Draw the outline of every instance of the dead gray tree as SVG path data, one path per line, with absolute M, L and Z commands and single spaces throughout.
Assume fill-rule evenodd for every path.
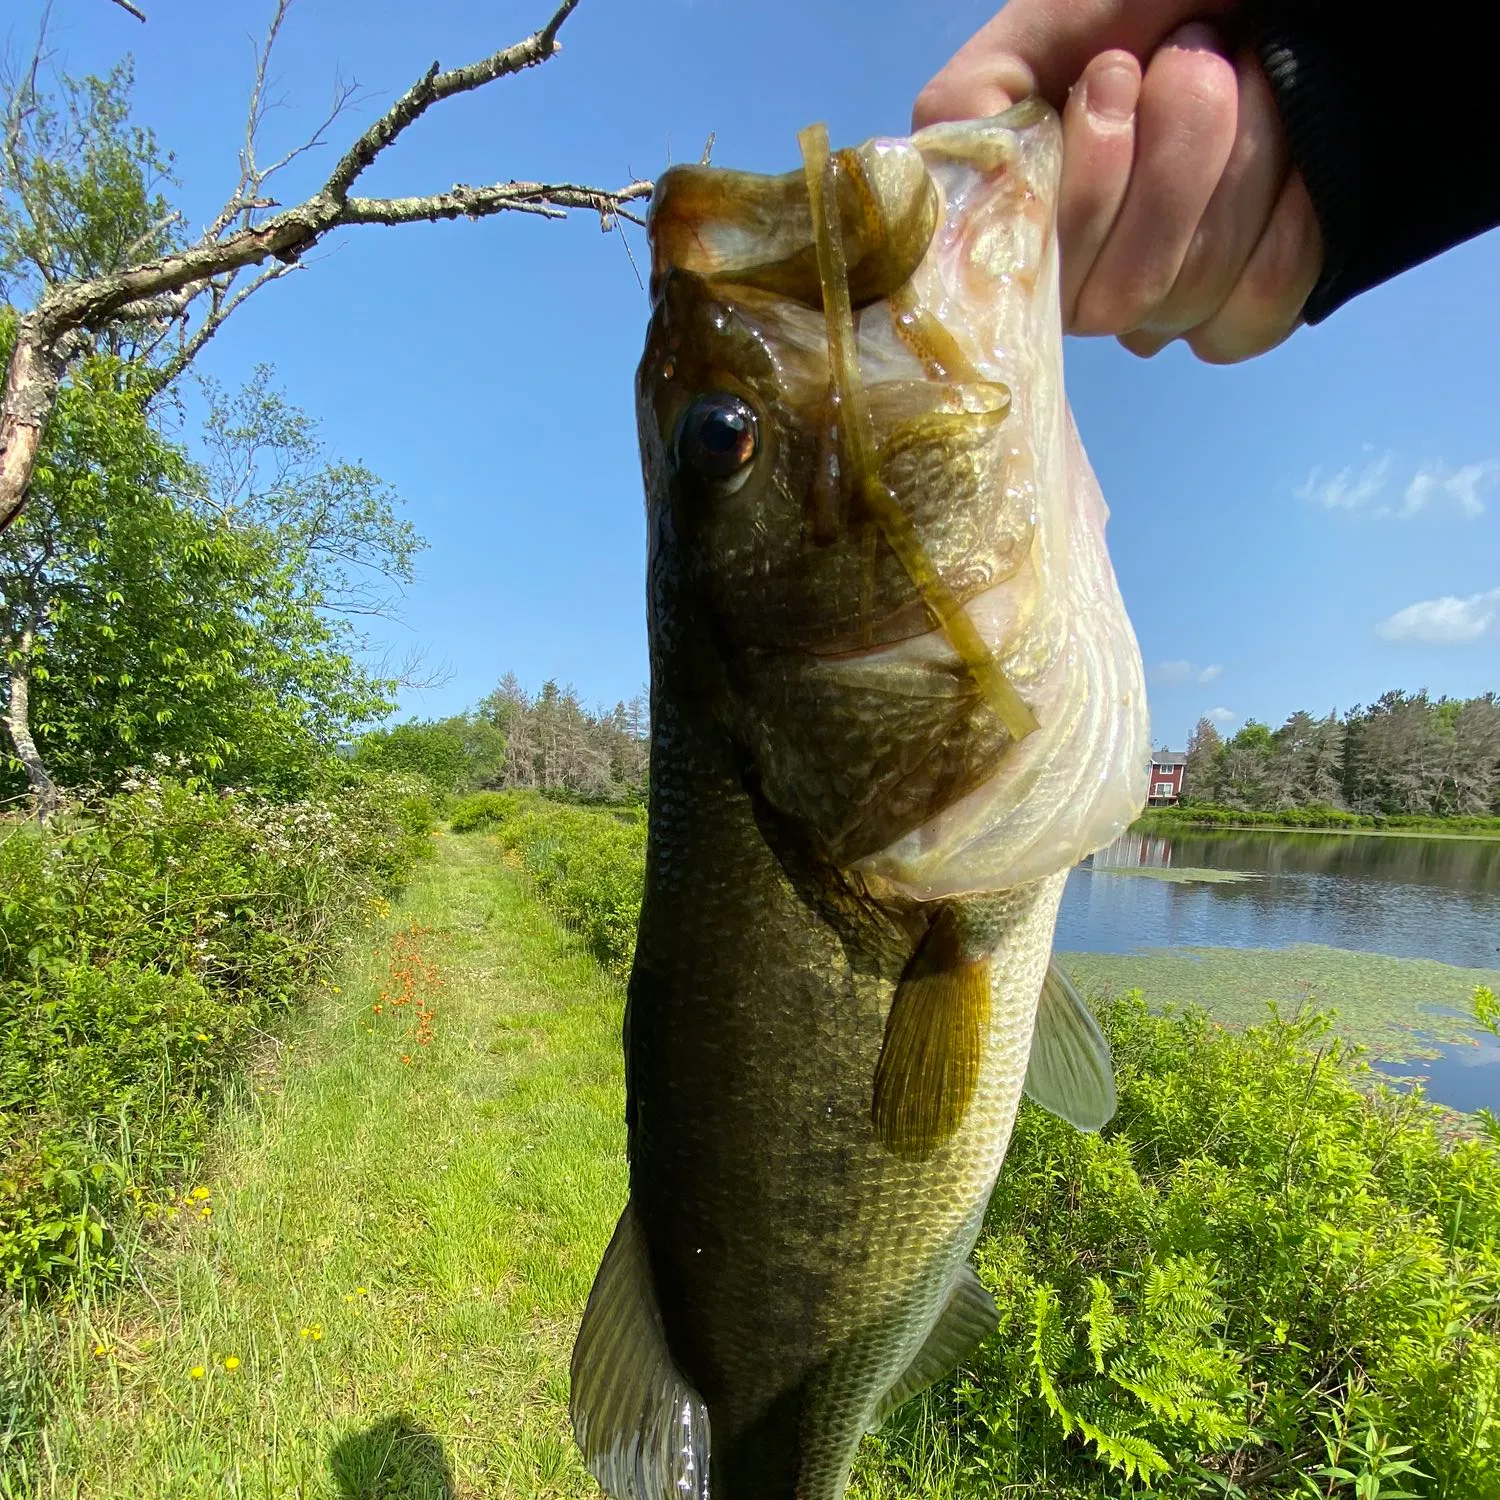
M 44 432 L 69 364 L 92 346 L 93 337 L 126 323 L 176 331 L 177 346 L 152 367 L 150 380 L 162 389 L 181 373 L 245 299 L 297 266 L 305 253 L 333 230 L 359 224 L 397 225 L 463 217 L 475 219 L 513 210 L 558 219 L 577 209 L 597 213 L 606 229 L 620 219 L 642 222 L 627 206 L 649 196 L 653 184 L 639 180 L 612 191 L 574 184 L 510 180 L 479 188 L 458 184 L 443 192 L 412 198 L 355 197 L 353 187 L 372 163 L 433 105 L 548 61 L 559 50 L 557 35 L 579 0 L 565 0 L 543 27 L 521 41 L 465 66 L 442 72 L 437 62 L 348 148 L 317 192 L 292 208 L 279 209 L 263 192 L 268 179 L 315 144 L 348 104 L 353 90 L 341 90 L 327 119 L 311 139 L 268 167 L 258 164 L 254 145 L 261 120 L 270 54 L 291 0 L 279 0 L 257 63 L 237 189 L 196 243 L 86 279 L 50 283 L 18 324 L 0 401 L 0 531 L 6 527 L 22 509 Z M 242 271 L 273 263 L 237 287 Z

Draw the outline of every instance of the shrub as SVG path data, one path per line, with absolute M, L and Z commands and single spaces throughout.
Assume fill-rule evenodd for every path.
M 1230 1034 L 1199 1012 L 1155 1017 L 1135 994 L 1102 1008 L 1120 1087 L 1120 1111 L 1101 1135 L 1086 1135 L 1024 1103 L 975 1257 L 1002 1310 L 1002 1326 L 959 1377 L 908 1410 L 874 1447 L 888 1472 L 914 1469 L 916 1433 L 944 1435 L 957 1495 L 1136 1496 L 1142 1487 L 1205 1497 L 1325 1495 L 1415 1495 L 1481 1500 L 1500 1490 L 1500 1160 L 1489 1144 L 1444 1141 L 1432 1109 L 1414 1098 L 1370 1093 L 1357 1064 L 1317 1017 Z
M 451 794 L 464 784 L 469 774 L 469 753 L 465 738 L 458 725 L 450 721 L 424 722 L 413 718 L 403 723 L 371 731 L 360 737 L 354 747 L 354 764 L 374 770 L 420 776 L 438 793 Z
M 518 793 L 489 791 L 472 794 L 455 803 L 450 814 L 450 828 L 457 834 L 496 827 L 513 815 L 527 799 Z
M 420 782 L 362 775 L 300 802 L 278 805 L 169 780 L 150 780 L 73 813 L 46 831 L 18 827 L 0 842 L 0 1282 L 28 1293 L 56 1286 L 86 1270 L 118 1269 L 120 1233 L 133 1216 L 171 1203 L 202 1142 L 224 1083 L 240 1065 L 249 1039 L 297 1000 L 336 956 L 340 938 L 398 888 L 430 843 L 431 799 Z
M 496 827 L 502 844 L 517 853 L 539 896 L 570 926 L 579 931 L 600 963 L 620 974 L 629 969 L 640 914 L 645 844 L 645 821 L 639 808 L 602 809 L 557 803 L 534 795 L 489 793 L 466 799 L 455 811 L 452 826 L 457 831 L 480 827 Z

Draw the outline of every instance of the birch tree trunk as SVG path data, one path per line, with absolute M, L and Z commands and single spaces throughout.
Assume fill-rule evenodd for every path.
M 44 821 L 56 811 L 59 804 L 58 789 L 47 769 L 32 735 L 29 719 L 30 655 L 34 635 L 29 628 L 21 635 L 19 651 L 8 672 L 8 691 L 4 720 L 15 754 L 26 774 L 35 812 L 40 821 Z

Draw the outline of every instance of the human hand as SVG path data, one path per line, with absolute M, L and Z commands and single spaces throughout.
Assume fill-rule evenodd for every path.
M 1058 217 L 1064 328 L 1071 333 L 1115 335 L 1126 348 L 1146 358 L 1179 336 L 1206 362 L 1226 363 L 1245 359 L 1277 345 L 1293 331 L 1322 269 L 1323 239 L 1301 175 L 1291 166 L 1285 135 L 1268 81 L 1249 48 L 1228 57 L 1213 21 L 1234 18 L 1236 0 L 1012 0 L 949 61 L 917 98 L 912 127 L 999 113 L 1016 100 L 1039 93 L 1063 112 L 1064 154 Z

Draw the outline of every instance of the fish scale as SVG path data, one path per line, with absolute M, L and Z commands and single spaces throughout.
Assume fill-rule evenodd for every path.
M 1114 1107 L 1107 1048 L 1078 996 L 1048 960 L 1066 868 L 1128 824 L 1144 798 L 1146 740 L 1140 660 L 1103 547 L 1104 506 L 1065 412 L 1050 216 L 1059 150 L 1056 116 L 1030 105 L 1004 117 L 827 155 L 809 147 L 806 172 L 771 178 L 686 166 L 665 174 L 652 205 L 653 322 L 637 385 L 647 505 L 652 754 L 646 881 L 624 1030 L 631 1194 L 596 1281 L 573 1354 L 571 1416 L 587 1465 L 615 1500 L 838 1500 L 862 1435 L 996 1328 L 995 1306 L 967 1264 L 1024 1090 L 1083 1128 L 1098 1128 Z

